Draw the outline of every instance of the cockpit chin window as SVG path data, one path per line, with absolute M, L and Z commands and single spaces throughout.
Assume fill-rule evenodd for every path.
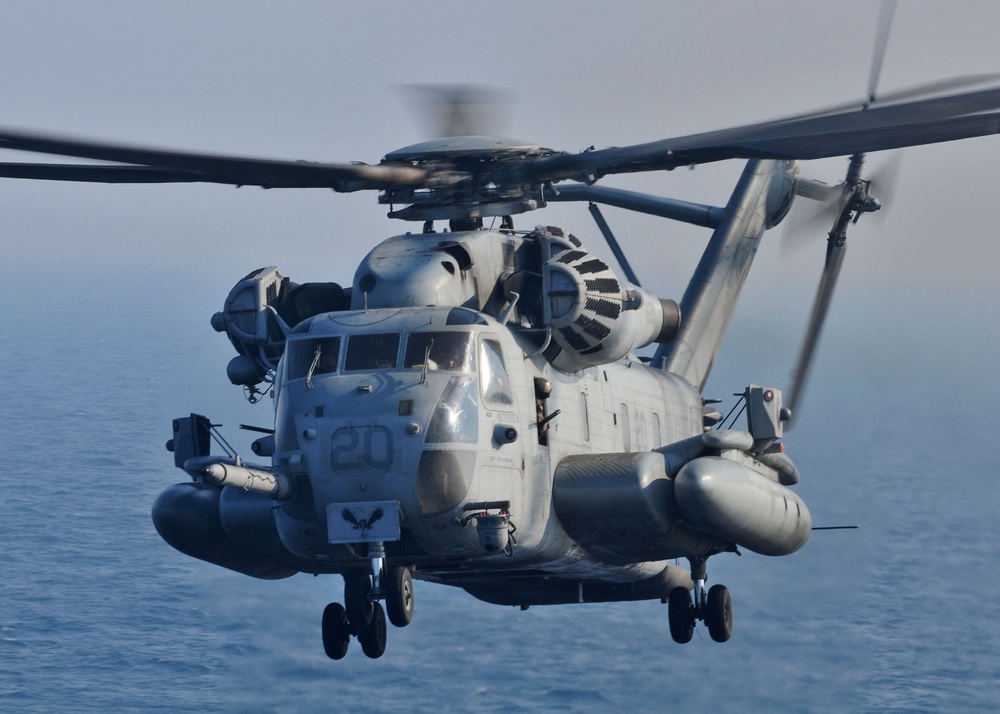
M 431 417 L 428 427 L 425 443 L 469 443 L 474 444 L 478 442 L 478 407 L 476 395 L 476 383 L 474 378 L 455 376 L 450 379 Z

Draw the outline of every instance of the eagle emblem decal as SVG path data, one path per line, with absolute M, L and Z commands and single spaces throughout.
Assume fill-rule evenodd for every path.
M 384 514 L 383 509 L 380 507 L 374 509 L 367 518 L 363 518 L 359 519 L 350 509 L 344 508 L 341 513 L 342 518 L 353 525 L 355 530 L 359 530 L 361 537 L 365 537 L 367 533 L 372 527 Z

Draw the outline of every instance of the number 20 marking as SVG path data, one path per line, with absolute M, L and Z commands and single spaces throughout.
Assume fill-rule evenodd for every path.
M 356 472 L 370 470 L 384 472 L 391 466 L 393 449 L 392 434 L 386 426 L 364 426 L 358 427 L 350 426 L 338 429 L 332 436 L 331 462 L 334 470 L 340 472 Z

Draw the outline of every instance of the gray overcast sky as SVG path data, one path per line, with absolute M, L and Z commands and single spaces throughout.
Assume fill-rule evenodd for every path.
M 513 136 L 568 150 L 639 142 L 794 113 L 862 97 L 867 81 L 878 8 L 875 2 L 802 3 L 530 2 L 483 3 L 171 2 L 10 2 L 0 1 L 0 124 L 134 143 L 278 158 L 375 162 L 389 150 L 426 138 L 396 85 L 426 82 L 472 82 L 513 89 L 518 96 L 508 131 Z M 278 262 L 295 278 L 349 280 L 356 262 L 375 239 L 406 228 L 385 218 L 373 195 L 337 196 L 322 191 L 280 192 L 200 186 L 160 187 L 71 186 L 3 181 L 0 192 L 5 238 L 15 244 L 11 254 L 33 265 L 51 260 L 53 244 L 78 259 L 116 257 L 124 263 L 181 255 L 210 264 L 238 253 L 246 260 L 228 270 L 236 275 L 257 264 Z M 996 254 L 984 239 L 991 226 L 1000 137 L 906 152 L 898 202 L 882 234 L 862 226 L 857 246 L 853 274 L 879 275 L 890 258 L 907 284 L 939 271 L 943 261 L 972 278 L 990 282 L 978 253 Z M 1000 25 L 1000 3 L 902 2 L 897 11 L 880 87 L 885 91 L 947 76 L 1000 70 L 995 31 Z M 740 167 L 735 164 L 664 175 L 610 179 L 606 183 L 722 203 Z M 688 233 L 659 221 L 615 215 L 609 217 L 626 246 L 688 255 L 698 241 L 663 242 L 662 236 Z M 521 217 L 517 224 L 560 223 L 595 244 L 597 233 L 580 205 Z M 686 257 L 657 268 L 669 293 L 679 292 L 691 266 Z M 844 162 L 827 162 L 804 171 L 836 181 Z M 920 256 L 898 258 L 896 253 L 917 241 Z
M 875 2 L 802 3 L 558 2 L 459 3 L 199 2 L 0 2 L 0 124 L 139 144 L 273 158 L 376 162 L 388 151 L 427 138 L 398 86 L 404 84 L 470 82 L 514 90 L 509 135 L 568 151 L 639 142 L 793 114 L 864 97 L 879 9 Z M 337 195 L 327 191 L 269 191 L 200 185 L 125 187 L 0 180 L 0 216 L 5 254 L 0 273 L 8 283 L 54 281 L 59 275 L 87 268 L 124 286 L 139 281 L 163 291 L 165 306 L 180 286 L 206 321 L 236 280 L 253 268 L 277 263 L 292 279 L 350 282 L 357 263 L 376 241 L 412 227 L 386 218 L 374 194 Z M 959 294 L 990 305 L 998 294 L 995 199 L 1000 182 L 1000 136 L 905 151 L 898 195 L 883 223 L 865 219 L 854 231 L 833 319 L 863 316 L 866 309 L 900 309 L 902 294 L 928 300 Z M 879 87 L 884 92 L 954 75 L 1000 71 L 1000 3 L 900 2 Z M 824 236 L 792 256 L 779 254 L 779 231 L 766 237 L 737 324 L 759 325 L 762 316 L 788 322 L 771 349 L 792 359 L 822 261 Z M 609 209 L 605 213 L 648 288 L 679 299 L 708 232 Z M 605 179 L 604 183 L 707 202 L 724 203 L 742 165 L 733 162 L 687 171 Z M 560 205 L 515 219 L 518 226 L 561 225 L 606 255 L 598 233 L 583 205 Z M 807 164 L 802 173 L 834 182 L 843 176 L 846 160 Z

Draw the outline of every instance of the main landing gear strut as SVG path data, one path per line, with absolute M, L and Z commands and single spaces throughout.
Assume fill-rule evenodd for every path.
M 708 627 L 711 638 L 717 642 L 727 642 L 731 637 L 733 620 L 731 599 L 728 589 L 722 585 L 713 585 L 706 593 L 705 584 L 707 579 L 705 558 L 691 559 L 691 574 L 695 588 L 691 591 L 684 587 L 676 587 L 670 592 L 668 602 L 668 614 L 671 636 L 677 642 L 683 644 L 692 640 L 696 621 L 701 619 Z
M 332 603 L 325 608 L 322 621 L 322 635 L 325 652 L 331 659 L 340 660 L 346 655 L 352 635 L 357 638 L 365 654 L 370 658 L 379 658 L 384 653 L 387 639 L 386 615 L 395 627 L 404 627 L 412 621 L 414 610 L 414 596 L 411 570 L 403 566 L 386 567 L 384 549 L 375 544 L 372 548 L 372 568 L 370 572 L 362 568 L 344 573 L 344 604 Z M 380 602 L 381 598 L 385 600 L 385 609 Z

